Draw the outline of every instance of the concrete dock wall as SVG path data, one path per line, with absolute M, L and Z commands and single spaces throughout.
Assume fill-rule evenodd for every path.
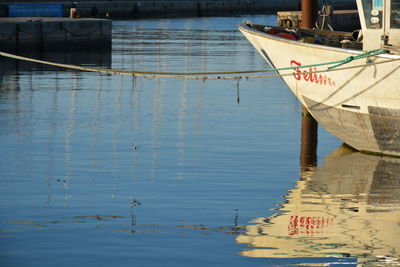
M 90 1 L 78 0 L 72 1 L 48 0 L 39 2 L 42 3 L 55 3 L 63 5 L 63 17 L 69 17 L 70 8 L 77 8 L 80 12 L 81 17 L 122 19 L 152 18 L 169 17 L 185 17 L 208 16 L 227 16 L 243 14 L 261 14 L 274 13 L 285 10 L 300 10 L 301 6 L 301 0 L 207 0 L 188 1 L 178 0 L 167 1 L 165 0 L 141 0 L 143 1 L 134 0 L 130 1 L 126 0 L 104 0 Z M 25 3 L 39 3 L 37 1 L 21 0 L 8 0 L 0 2 L 0 17 L 8 17 L 8 4 Z M 355 9 L 355 1 L 345 0 L 330 0 L 336 9 Z
M 104 50 L 111 49 L 111 39 L 112 25 L 110 20 L 100 19 L 80 19 L 58 18 L 0 18 L 0 47 L 2 51 L 64 51 L 76 49 L 95 49 Z
M 213 16 L 227 16 L 243 14 L 252 14 L 273 13 L 281 8 L 289 10 L 294 10 L 299 7 L 298 0 L 257 1 L 253 0 L 247 1 L 140 1 L 100 3 L 77 3 L 76 6 L 80 11 L 82 17 L 109 17 L 115 19 L 127 19 L 150 18 L 177 17 L 190 17 Z

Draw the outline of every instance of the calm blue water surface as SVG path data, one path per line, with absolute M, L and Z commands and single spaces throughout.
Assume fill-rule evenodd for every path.
M 319 129 L 318 167 L 300 172 L 300 151 L 301 106 L 279 77 L 245 80 L 189 80 L 144 78 L 81 72 L 1 59 L 0 78 L 0 266 L 291 266 L 354 265 L 358 262 L 381 262 L 392 265 L 399 253 L 399 246 L 392 240 L 399 240 L 399 163 L 393 159 L 382 162 L 381 158 L 346 152 L 334 152 L 341 144 L 340 140 Z M 47 56 L 54 61 L 121 69 L 159 71 L 207 71 L 261 69 L 269 67 L 237 29 L 243 17 L 229 18 L 199 18 L 127 21 L 113 21 L 113 50 L 111 55 L 95 53 L 55 54 Z M 276 24 L 276 16 L 250 16 L 251 21 L 268 24 Z M 381 223 L 387 222 L 383 228 L 376 221 L 382 213 Z M 376 239 L 371 237 L 370 231 L 376 233 Z M 362 180 L 353 182 L 355 176 Z M 348 233 L 358 233 L 356 238 Z

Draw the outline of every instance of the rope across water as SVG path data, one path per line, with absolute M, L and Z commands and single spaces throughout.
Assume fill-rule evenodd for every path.
M 269 74 L 246 76 L 213 76 L 216 75 L 227 75 L 242 74 L 255 73 L 276 72 L 304 68 L 309 68 L 321 66 L 332 65 L 325 70 L 314 71 L 311 73 L 315 73 L 332 71 L 338 67 L 355 60 L 366 58 L 377 55 L 387 53 L 387 50 L 381 49 L 375 49 L 355 56 L 351 56 L 345 59 L 321 63 L 298 66 L 257 70 L 228 71 L 218 72 L 163 72 L 141 71 L 131 70 L 111 69 L 95 67 L 90 67 L 66 64 L 59 63 L 35 59 L 16 55 L 0 51 L 0 56 L 11 58 L 18 60 L 26 61 L 58 67 L 77 70 L 102 73 L 125 75 L 131 76 L 155 78 L 166 78 L 189 79 L 197 79 L 201 80 L 210 79 L 243 79 L 273 77 L 279 77 L 291 75 L 293 73 L 281 74 Z M 394 59 L 381 62 L 371 63 L 349 67 L 340 69 L 347 69 L 360 67 L 375 64 L 380 64 L 397 60 L 400 59 Z

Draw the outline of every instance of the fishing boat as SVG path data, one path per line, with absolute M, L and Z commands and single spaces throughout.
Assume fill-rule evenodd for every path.
M 400 0 L 356 0 L 362 29 L 352 32 L 341 32 L 328 30 L 291 28 L 254 24 L 248 21 L 243 22 L 239 29 L 255 48 L 281 77 L 290 89 L 322 127 L 348 145 L 360 151 L 387 155 L 400 156 Z

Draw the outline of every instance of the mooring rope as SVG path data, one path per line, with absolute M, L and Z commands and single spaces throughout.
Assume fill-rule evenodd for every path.
M 351 56 L 345 59 L 315 64 L 277 68 L 258 70 L 227 71 L 221 72 L 155 72 L 147 71 L 125 70 L 83 66 L 59 63 L 35 59 L 16 55 L 0 51 L 0 56 L 2 56 L 19 60 L 31 62 L 64 68 L 85 71 L 111 74 L 115 74 L 132 76 L 154 78 L 166 78 L 189 79 L 205 80 L 208 79 L 247 79 L 254 78 L 279 77 L 293 75 L 293 73 L 281 74 L 269 74 L 245 76 L 209 76 L 212 75 L 226 75 L 269 72 L 276 72 L 296 69 L 305 68 L 311 68 L 315 67 L 336 64 L 329 67 L 325 70 L 315 70 L 311 72 L 304 71 L 303 74 L 325 72 L 362 67 L 372 65 L 380 64 L 395 61 L 400 59 L 394 59 L 378 62 L 373 62 L 365 64 L 341 68 L 336 68 L 338 67 L 355 60 L 356 60 L 373 56 L 389 52 L 387 50 L 381 49 L 375 49 L 355 56 Z
M 390 51 L 383 49 L 377 49 L 369 51 L 355 56 L 350 56 L 345 59 L 339 61 L 333 66 L 328 67 L 329 70 L 340 66 L 348 63 L 354 60 L 362 59 L 363 58 L 367 58 L 371 56 L 379 55 L 380 54 L 387 53 Z

